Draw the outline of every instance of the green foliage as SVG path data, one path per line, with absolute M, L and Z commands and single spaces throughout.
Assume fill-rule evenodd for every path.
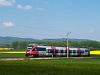
M 24 41 L 22 42 L 16 41 L 12 43 L 12 48 L 17 49 L 26 49 L 26 48 L 30 42 Z
M 0 53 L 0 58 L 25 58 L 25 54 L 21 53 Z
M 11 46 L 7 44 L 8 47 L 11 47 L 15 49 L 27 49 L 25 48 L 29 45 L 27 44 L 45 44 L 51 46 L 66 46 L 66 41 L 60 42 L 54 42 L 46 41 L 42 42 L 42 41 L 33 42 L 21 41 L 23 42 L 16 41 L 14 42 L 13 42 Z M 96 49 L 100 49 L 100 42 L 94 41 L 79 41 L 81 42 L 75 41 L 69 41 L 69 47 L 86 47 L 92 49 L 90 50 Z

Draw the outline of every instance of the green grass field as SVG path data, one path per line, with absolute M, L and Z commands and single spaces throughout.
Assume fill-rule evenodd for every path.
M 8 60 L 10 61 L 2 60 L 4 61 L 0 60 L 0 75 L 90 75 L 88 74 L 93 75 L 99 75 L 100 73 L 100 57 L 96 55 L 94 58 L 61 58 L 61 56 L 58 60 L 57 58 L 51 59 L 39 59 L 35 60 L 37 59 L 30 60 L 30 59 L 25 57 L 25 50 L 19 50 L 3 51 L 1 49 L 0 54 L 0 59 L 3 58 L 24 58 L 24 60 Z M 7 52 L 8 53 L 3 53 L 3 52 Z M 14 53 L 9 53 L 12 52 Z M 20 53 L 15 53 L 18 52 Z M 22 52 L 24 53 L 21 53 Z
M 81 59 L 69 58 L 71 59 L 61 58 L 59 59 L 48 59 L 42 60 L 44 59 L 38 60 L 31 60 L 27 59 L 23 60 L 16 60 L 4 61 L 0 61 L 0 75 L 100 75 L 100 59 L 95 59 L 91 58 L 90 60 L 90 58 L 86 59 L 87 58 L 82 59 L 81 57 Z

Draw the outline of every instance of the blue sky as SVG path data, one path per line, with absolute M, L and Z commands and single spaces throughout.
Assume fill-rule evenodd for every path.
M 0 0 L 0 36 L 9 36 L 27 38 L 43 39 L 50 38 L 48 39 L 57 38 L 66 38 L 67 31 L 68 32 L 72 32 L 70 33 L 69 38 L 87 39 L 93 40 L 100 41 L 100 0 Z

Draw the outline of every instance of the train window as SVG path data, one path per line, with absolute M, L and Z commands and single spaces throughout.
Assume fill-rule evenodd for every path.
M 37 51 L 37 48 L 33 49 L 36 51 Z
M 61 50 L 61 53 L 63 53 L 63 50 Z
M 85 50 L 85 52 L 89 52 L 89 50 Z
M 35 50 L 42 51 L 46 51 L 46 48 L 35 48 Z
M 72 53 L 72 50 L 69 50 L 69 53 Z
M 61 50 L 58 50 L 58 53 L 61 53 Z
M 65 50 L 65 53 L 67 53 L 67 50 Z
M 80 50 L 77 50 L 77 53 L 80 53 Z
M 67 53 L 67 50 L 60 50 L 60 53 Z
M 29 49 L 33 49 L 31 48 L 26 48 Z
M 54 50 L 50 49 L 48 49 L 48 53 L 54 53 Z
M 73 53 L 76 53 L 76 50 L 73 50 Z
M 33 46 L 27 46 L 30 47 L 35 47 Z
M 68 51 L 64 50 L 63 49 L 63 53 L 66 53 Z
M 84 53 L 84 51 L 82 50 L 79 52 Z
M 58 50 L 55 50 L 55 53 L 58 53 Z

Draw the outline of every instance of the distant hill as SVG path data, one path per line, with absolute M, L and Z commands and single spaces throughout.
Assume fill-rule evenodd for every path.
M 66 38 L 53 39 L 43 39 L 41 40 L 29 38 L 25 38 L 13 37 L 0 37 L 0 44 L 8 44 L 9 42 L 9 44 L 15 41 L 29 41 L 33 42 L 38 41 L 46 41 L 55 42 L 59 42 L 66 41 Z M 86 41 L 88 39 L 69 39 L 69 41 Z
M 0 44 L 11 43 L 15 41 L 30 41 L 33 42 L 38 40 L 36 39 L 28 38 L 24 38 L 12 37 L 0 37 Z

